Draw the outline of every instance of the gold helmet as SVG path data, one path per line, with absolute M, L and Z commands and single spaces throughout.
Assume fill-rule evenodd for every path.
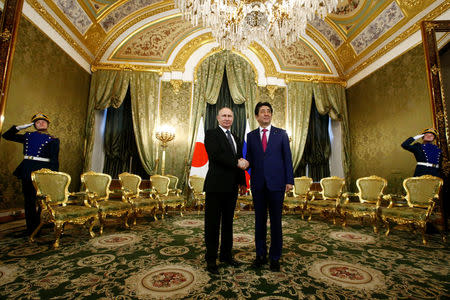
M 423 130 L 422 134 L 430 133 L 434 134 L 435 137 L 439 136 L 438 135 L 438 133 L 436 129 L 434 128 L 427 128 Z
M 49 124 L 50 122 L 49 118 L 45 115 L 41 113 L 36 113 L 38 114 L 33 115 L 31 119 L 32 124 L 33 123 L 37 121 L 38 120 L 44 120 L 48 122 Z

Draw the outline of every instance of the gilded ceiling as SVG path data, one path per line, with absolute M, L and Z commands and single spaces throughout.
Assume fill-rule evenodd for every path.
M 68 42 L 83 59 L 93 66 L 112 65 L 153 66 L 163 68 L 163 71 L 172 70 L 186 62 L 190 55 L 207 43 L 214 43 L 206 28 L 199 27 L 195 28 L 183 20 L 171 0 L 24 0 Z M 341 0 L 338 10 L 323 20 L 318 19 L 309 23 L 305 36 L 295 43 L 281 49 L 271 49 L 261 45 L 254 45 L 249 48 L 264 66 L 273 65 L 272 75 L 281 78 L 297 74 L 332 76 L 344 81 L 351 76 L 419 30 L 419 24 L 422 19 L 433 19 L 450 9 L 450 0 Z

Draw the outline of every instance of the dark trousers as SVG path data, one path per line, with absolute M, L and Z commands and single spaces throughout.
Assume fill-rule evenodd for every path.
M 36 209 L 36 191 L 33 185 L 31 180 L 22 179 L 22 190 L 24 197 L 24 204 L 27 232 L 28 235 L 31 235 L 34 230 L 36 229 L 40 222 L 40 209 Z
M 267 246 L 266 242 L 267 236 L 267 210 L 269 210 L 270 223 L 271 239 L 269 254 L 269 258 L 272 260 L 279 260 L 282 252 L 282 227 L 281 223 L 282 215 L 282 210 L 284 198 L 284 191 L 269 191 L 265 183 L 263 189 L 259 190 L 252 190 L 253 201 L 255 213 L 255 237 L 256 255 L 266 257 L 267 253 Z
M 237 197 L 237 188 L 235 192 L 222 193 L 214 192 L 207 192 L 205 202 L 206 202 L 205 211 L 205 237 L 206 253 L 205 258 L 207 262 L 213 263 L 216 261 L 219 244 L 219 230 L 221 235 L 220 248 L 220 260 L 226 260 L 232 258 L 231 252 L 233 243 L 233 220 Z

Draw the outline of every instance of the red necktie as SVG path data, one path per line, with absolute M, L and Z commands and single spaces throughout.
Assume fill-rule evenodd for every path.
M 267 129 L 263 129 L 262 142 L 263 151 L 265 152 L 267 147 L 267 139 L 266 132 L 268 131 Z

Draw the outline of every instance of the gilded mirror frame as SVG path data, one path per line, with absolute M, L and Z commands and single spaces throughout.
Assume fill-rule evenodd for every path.
M 421 26 L 422 38 L 425 56 L 428 84 L 430 95 L 432 115 L 433 115 L 433 125 L 437 130 L 439 135 L 437 141 L 438 145 L 442 151 L 442 171 L 444 179 L 444 184 L 440 199 L 440 205 L 442 218 L 442 222 L 446 231 L 448 230 L 447 218 L 447 214 L 443 206 L 443 200 L 449 196 L 449 184 L 448 182 L 450 170 L 449 153 L 449 138 L 448 117 L 446 109 L 446 101 L 444 93 L 443 82 L 440 66 L 439 51 L 436 36 L 437 32 L 450 32 L 450 20 L 444 20 L 442 21 L 422 21 Z

